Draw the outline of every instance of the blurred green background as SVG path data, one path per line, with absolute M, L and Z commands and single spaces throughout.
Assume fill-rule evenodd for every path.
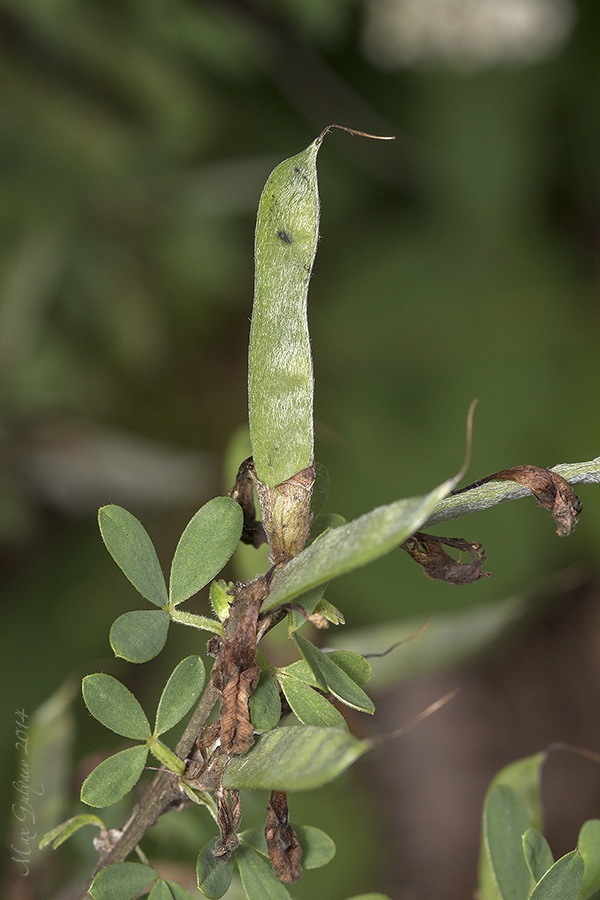
M 116 746 L 80 709 L 78 682 L 87 671 L 106 670 L 126 680 L 150 711 L 174 662 L 204 645 L 187 632 L 154 663 L 135 670 L 112 660 L 107 635 L 113 619 L 138 601 L 102 547 L 95 520 L 98 505 L 117 502 L 144 520 L 166 566 L 182 528 L 202 502 L 228 489 L 238 459 L 229 447 L 246 417 L 246 351 L 252 300 L 254 219 L 262 185 L 277 162 L 303 149 L 331 121 L 397 138 L 386 145 L 332 132 L 320 153 L 321 238 L 308 302 L 316 378 L 316 455 L 332 476 L 328 509 L 350 518 L 398 497 L 425 492 L 457 470 L 463 459 L 466 410 L 477 396 L 471 478 L 524 462 L 545 466 L 594 458 L 600 446 L 598 256 L 600 229 L 600 7 L 592 0 L 467 0 L 452 4 L 442 0 L 95 0 L 0 0 L 0 541 L 3 612 L 0 646 L 3 669 L 1 787 L 8 811 L 15 763 L 12 710 L 32 712 L 67 680 L 75 688 L 75 759 Z M 397 553 L 332 585 L 327 598 L 343 609 L 349 628 L 482 606 L 535 588 L 541 578 L 581 560 L 594 574 L 600 537 L 600 504 L 594 488 L 581 487 L 584 515 L 573 538 L 559 542 L 550 519 L 529 500 L 507 505 L 450 528 L 450 534 L 484 542 L 493 577 L 465 589 L 426 580 L 412 561 Z M 304 820 L 330 829 L 341 846 L 337 863 L 296 888 L 293 895 L 339 898 L 366 889 L 388 889 L 374 810 L 360 800 L 365 786 L 349 779 L 314 810 L 308 797 L 299 798 Z M 44 858 L 44 881 L 9 876 L 14 897 L 37 900 L 86 866 L 68 855 Z M 364 836 L 344 849 L 344 834 L 354 815 L 365 818 Z M 76 799 L 79 777 L 62 774 L 64 791 Z M 49 825 L 78 806 L 67 808 L 49 813 Z

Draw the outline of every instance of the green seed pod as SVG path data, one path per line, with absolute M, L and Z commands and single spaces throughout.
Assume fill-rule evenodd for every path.
M 307 294 L 318 238 L 319 210 L 316 159 L 322 140 L 320 135 L 308 148 L 277 166 L 268 179 L 260 199 L 255 236 L 255 290 L 249 348 L 249 422 L 254 464 L 258 479 L 267 486 L 274 488 L 313 463 L 313 374 L 307 315 Z
M 249 348 L 249 419 L 255 481 L 263 515 L 263 522 L 271 550 L 270 559 L 274 565 L 295 556 L 306 543 L 311 518 L 310 502 L 315 476 L 313 461 L 313 370 L 307 316 L 307 293 L 318 241 L 319 205 L 316 158 L 325 134 L 333 127 L 370 137 L 342 126 L 332 125 L 327 128 L 302 152 L 284 161 L 273 170 L 263 190 L 259 205 L 255 237 L 255 289 Z

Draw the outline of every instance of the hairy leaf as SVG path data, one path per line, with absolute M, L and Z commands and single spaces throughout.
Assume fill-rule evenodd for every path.
M 42 849 L 51 844 L 53 849 L 56 849 L 63 843 L 73 834 L 82 827 L 91 824 L 99 827 L 102 832 L 106 830 L 104 822 L 97 816 L 93 814 L 81 814 L 67 820 L 45 834 L 39 844 L 39 848 Z
M 487 797 L 498 786 L 507 786 L 515 790 L 519 798 L 524 804 L 529 821 L 523 832 L 531 825 L 541 831 L 542 825 L 542 811 L 540 785 L 541 777 L 541 767 L 546 757 L 546 753 L 539 753 L 523 758 L 508 765 L 498 772 L 488 788 Z M 480 900 L 503 900 L 490 864 L 485 831 L 485 809 L 484 812 L 484 831 L 482 838 L 479 865 L 479 880 L 478 887 Z M 521 841 L 519 836 L 519 857 L 524 861 Z
M 151 539 L 139 521 L 130 513 L 119 506 L 109 505 L 101 508 L 98 514 L 99 525 L 103 540 L 110 554 L 129 580 L 144 597 L 159 607 L 167 607 L 168 595 L 162 570 Z
M 527 864 L 533 878 L 536 883 L 541 879 L 554 863 L 554 859 L 547 841 L 543 834 L 535 828 L 530 828 L 523 834 L 523 848 Z
M 165 881 L 160 880 L 152 889 L 147 900 L 194 900 L 191 894 L 183 887 L 169 880 Z
M 81 790 L 81 800 L 89 806 L 104 808 L 111 805 L 119 800 L 129 792 L 140 778 L 147 760 L 148 748 L 144 745 L 140 745 L 118 752 L 102 762 L 89 774 L 83 783 Z
M 513 788 L 503 784 L 498 784 L 489 791 L 485 801 L 483 829 L 486 853 L 501 900 L 527 900 L 532 884 L 531 875 L 523 854 L 522 836 L 530 826 L 530 819 L 524 802 Z
M 270 731 L 277 726 L 281 717 L 281 703 L 277 681 L 273 673 L 268 671 L 262 671 L 257 684 L 250 698 L 250 712 L 253 728 L 260 733 Z
M 228 859 L 214 857 L 213 850 L 219 838 L 214 838 L 205 845 L 198 856 L 196 868 L 197 874 L 197 884 L 202 893 L 210 900 L 219 900 L 228 890 L 231 883 L 234 867 L 234 857 L 230 856 Z
M 289 676 L 281 675 L 279 681 L 284 694 L 292 711 L 300 722 L 306 725 L 312 725 L 347 728 L 344 718 L 331 703 L 310 686 Z
M 322 830 L 313 826 L 291 824 L 298 838 L 302 851 L 302 869 L 313 869 L 322 867 L 332 860 L 336 852 L 336 846 L 332 839 Z M 268 851 L 264 832 L 264 828 L 251 828 L 239 834 L 240 841 L 247 844 L 267 858 Z
M 600 894 L 600 819 L 593 819 L 585 822 L 579 833 L 578 842 L 578 849 L 585 863 L 584 875 L 578 900 L 587 900 Z
M 114 677 L 104 673 L 96 673 L 84 677 L 82 684 L 83 699 L 90 713 L 106 727 L 120 735 L 131 739 L 146 740 L 151 734 L 150 725 L 144 712 L 137 700 L 129 690 Z
M 357 739 L 341 728 L 300 726 L 278 728 L 258 738 L 255 744 L 244 756 L 233 759 L 226 766 L 223 777 L 223 787 L 235 789 L 273 789 L 289 791 L 309 790 L 322 786 L 335 778 L 372 747 L 370 741 Z
M 258 853 L 248 845 L 240 844 L 237 850 L 237 862 L 242 884 L 248 900 L 290 900 L 290 895 L 287 890 L 274 874 L 271 864 Z
M 372 667 L 365 657 L 355 652 L 342 650 L 334 650 L 327 653 L 327 657 L 348 675 L 357 685 L 362 686 L 370 681 L 372 674 Z
M 323 674 L 321 666 L 321 653 L 311 642 L 300 635 L 293 633 L 292 638 L 302 656 L 304 662 L 311 672 L 312 678 L 311 682 L 324 691 L 328 690 L 327 682 Z
M 176 605 L 184 601 L 196 593 L 217 575 L 229 560 L 238 544 L 243 526 L 243 514 L 240 506 L 228 497 L 216 497 L 207 503 L 195 514 L 186 527 L 178 543 L 173 560 L 170 575 L 170 602 Z
M 191 656 L 182 660 L 176 667 L 169 678 L 162 693 L 157 710 L 155 732 L 158 736 L 171 728 L 181 720 L 200 696 L 205 682 L 205 669 L 202 660 L 196 656 Z
M 96 875 L 90 888 L 91 895 L 97 900 L 132 900 L 143 890 L 158 879 L 158 873 L 148 866 L 131 862 L 123 862 L 105 867 Z
M 550 868 L 536 885 L 528 900 L 577 900 L 584 875 L 584 861 L 576 849 L 562 857 Z
M 323 653 L 300 635 L 295 634 L 294 639 L 305 659 L 309 664 L 312 670 L 320 673 L 325 682 L 325 689 L 332 693 L 340 700 L 347 705 L 365 712 L 372 713 L 376 710 L 373 702 L 351 677 L 331 659 L 330 654 Z M 317 686 L 322 687 L 321 683 L 317 681 Z M 310 655 L 307 651 L 310 646 Z
M 154 658 L 161 652 L 166 643 L 170 622 L 169 614 L 162 610 L 138 610 L 125 613 L 118 617 L 112 625 L 109 638 L 112 649 L 116 656 L 133 663 L 142 663 Z

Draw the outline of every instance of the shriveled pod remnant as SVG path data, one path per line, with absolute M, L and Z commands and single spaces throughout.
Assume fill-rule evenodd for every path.
M 255 479 L 273 563 L 280 563 L 297 555 L 306 542 L 310 521 L 310 501 L 314 482 L 313 371 L 307 315 L 308 288 L 317 246 L 320 210 L 316 163 L 317 153 L 328 131 L 335 127 L 364 137 L 378 137 L 337 125 L 330 125 L 302 152 L 280 163 L 269 176 L 260 199 L 255 236 L 255 288 L 249 348 L 249 419 Z

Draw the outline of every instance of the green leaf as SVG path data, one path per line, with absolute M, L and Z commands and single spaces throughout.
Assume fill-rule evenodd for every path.
M 83 699 L 90 713 L 106 727 L 120 735 L 131 739 L 146 740 L 151 734 L 150 725 L 142 708 L 131 692 L 120 682 L 116 678 L 104 673 L 96 673 L 85 677 L 82 682 Z
M 313 826 L 299 825 L 292 822 L 292 827 L 298 838 L 302 851 L 302 869 L 316 869 L 328 864 L 336 854 L 336 846 L 332 839 L 322 830 Z M 268 859 L 268 851 L 264 832 L 264 828 L 256 827 L 245 831 L 239 834 L 239 839 L 251 847 L 256 851 Z
M 577 900 L 584 875 L 584 861 L 576 849 L 562 857 L 551 867 L 537 884 L 531 894 L 529 900 Z
M 362 686 L 370 681 L 372 674 L 372 667 L 365 657 L 352 651 L 335 650 L 327 653 L 327 658 L 333 662 L 354 681 L 357 685 Z
M 306 623 L 307 619 L 315 610 L 318 605 L 323 599 L 323 595 L 329 584 L 324 584 L 310 590 L 298 597 L 295 602 L 295 606 L 301 607 L 303 609 L 290 609 L 289 614 L 288 634 L 291 636 L 292 633 Z
M 347 520 L 339 514 L 334 513 L 330 513 L 325 515 L 319 515 L 312 521 L 310 529 L 308 544 L 312 543 L 325 533 L 330 530 L 341 526 L 347 524 Z
M 578 842 L 578 849 L 585 863 L 585 870 L 578 900 L 596 900 L 595 895 L 600 893 L 600 819 L 593 819 L 585 822 L 579 833 Z
M 144 597 L 159 607 L 167 607 L 168 597 L 165 581 L 157 555 L 151 540 L 141 523 L 130 513 L 118 506 L 109 505 L 101 508 L 98 513 L 99 525 L 103 540 L 110 554 L 129 580 Z
M 197 656 L 191 656 L 182 660 L 176 667 L 169 678 L 162 693 L 157 710 L 155 730 L 156 735 L 162 734 L 170 729 L 183 718 L 201 694 L 205 681 L 205 668 L 201 659 Z
M 323 597 L 318 603 L 315 611 L 324 616 L 331 624 L 338 625 L 345 625 L 345 618 L 341 611 L 327 600 Z
M 214 838 L 203 847 L 198 857 L 196 866 L 198 887 L 209 900 L 219 900 L 227 891 L 231 883 L 234 867 L 234 856 L 227 860 L 217 858 L 211 853 L 218 838 Z
M 543 811 L 541 797 L 541 768 L 547 757 L 547 752 L 541 752 L 522 758 L 511 763 L 499 771 L 492 781 L 488 790 L 497 785 L 501 784 L 510 786 L 517 792 L 524 803 L 533 827 L 542 830 Z
M 45 834 L 39 844 L 39 848 L 42 849 L 51 844 L 53 849 L 56 849 L 80 828 L 90 824 L 99 827 L 101 831 L 105 831 L 106 827 L 103 821 L 97 816 L 93 814 L 81 814 L 67 820 Z
M 236 853 L 238 866 L 243 887 L 248 900 L 291 900 L 290 895 L 284 886 L 276 877 L 270 863 L 248 845 L 240 843 Z
M 209 591 L 209 597 L 211 605 L 216 616 L 222 624 L 229 615 L 229 608 L 233 598 L 234 584 L 222 580 L 212 581 Z
M 281 675 L 279 681 L 284 694 L 292 711 L 298 720 L 306 725 L 337 727 L 347 728 L 347 724 L 339 711 L 325 698 L 309 685 L 288 676 Z
M 102 869 L 95 877 L 90 888 L 91 895 L 97 900 L 132 900 L 143 890 L 157 880 L 158 874 L 154 869 L 142 864 L 130 862 L 124 862 L 109 866 Z
M 139 610 L 125 613 L 118 617 L 113 624 L 110 631 L 110 644 L 116 656 L 133 663 L 141 663 L 146 662 L 158 655 L 162 650 L 166 642 L 170 623 L 169 614 L 164 610 Z
M 530 828 L 523 834 L 523 848 L 527 864 L 533 878 L 536 883 L 541 879 L 554 863 L 554 859 L 547 841 L 543 834 L 535 828 Z
M 313 671 L 318 671 L 325 680 L 327 690 L 345 704 L 359 710 L 372 714 L 376 710 L 373 702 L 368 696 L 345 671 L 332 660 L 330 654 L 323 653 L 300 635 L 294 634 L 294 640 Z M 307 647 L 312 648 L 309 655 Z M 321 688 L 321 683 L 316 685 Z
M 527 900 L 532 884 L 531 874 L 525 860 L 523 852 L 522 836 L 530 826 L 530 820 L 526 806 L 516 790 L 504 783 L 491 788 L 487 795 L 484 810 L 484 838 L 486 851 L 491 869 L 501 900 Z
M 216 497 L 204 505 L 194 516 L 185 529 L 179 541 L 173 560 L 170 577 L 170 600 L 173 605 L 178 605 L 196 593 L 217 575 L 229 560 L 238 544 L 243 526 L 243 514 L 240 506 L 228 497 Z
M 148 900 L 194 900 L 191 894 L 183 887 L 169 880 L 165 881 L 160 880 L 151 891 Z
M 281 703 L 277 681 L 273 673 L 268 671 L 262 671 L 257 684 L 250 698 L 250 712 L 252 724 L 255 730 L 259 732 L 268 732 L 277 726 L 281 717 Z
M 254 746 L 243 756 L 232 759 L 226 766 L 222 781 L 224 787 L 231 789 L 260 789 L 293 791 L 314 789 L 334 779 L 372 747 L 371 741 L 357 739 L 342 728 L 307 726 L 278 728 L 258 738 Z
M 268 850 L 263 827 L 253 827 L 255 828 L 248 829 L 238 834 L 239 839 L 265 857 L 268 858 Z
M 373 510 L 347 524 L 326 533 L 274 574 L 268 596 L 261 607 L 264 612 L 285 603 L 289 603 L 306 591 L 372 561 L 389 552 L 420 528 L 438 502 L 449 494 L 457 482 L 451 478 L 424 496 L 400 500 Z
M 304 661 L 308 667 L 312 675 L 312 682 L 323 691 L 328 691 L 327 682 L 321 669 L 320 660 L 321 654 L 311 642 L 300 635 L 293 633 L 292 638 Z
M 488 789 L 487 796 L 497 785 L 506 785 L 516 790 L 524 803 L 529 817 L 529 824 L 541 831 L 542 825 L 542 810 L 540 784 L 541 780 L 541 767 L 546 757 L 547 753 L 539 753 L 513 762 L 498 772 L 492 781 Z M 482 837 L 479 865 L 479 880 L 478 887 L 480 900 L 501 900 L 497 885 L 490 866 L 488 854 L 486 850 L 485 832 Z
M 102 762 L 90 773 L 83 783 L 81 790 L 81 800 L 89 806 L 98 807 L 107 807 L 118 801 L 130 791 L 139 779 L 142 773 L 147 759 L 148 749 L 145 745 L 140 745 L 118 752 Z
M 302 866 L 306 869 L 314 869 L 319 868 L 327 864 L 334 858 L 336 851 L 336 846 L 333 840 L 323 831 L 317 827 L 304 825 L 297 825 L 293 824 L 293 828 L 297 836 L 302 849 Z

